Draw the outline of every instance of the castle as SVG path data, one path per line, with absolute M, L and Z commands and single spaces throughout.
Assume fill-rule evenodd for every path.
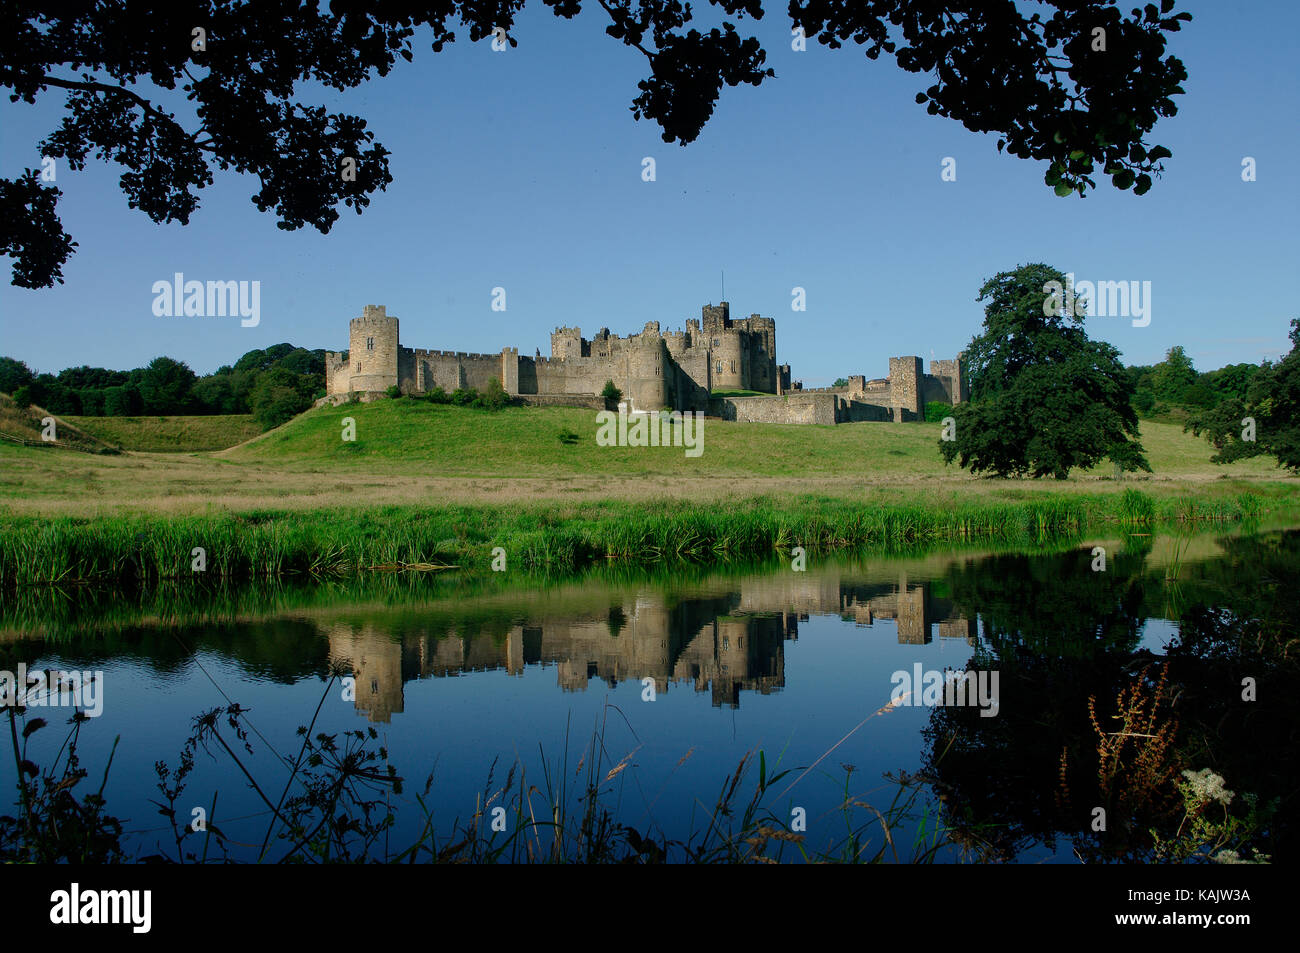
M 640 333 L 621 337 L 603 328 L 589 341 L 577 327 L 556 329 L 551 335 L 551 357 L 520 355 L 517 347 L 490 354 L 414 349 L 399 345 L 398 318 L 387 315 L 385 306 L 366 305 L 361 316 L 350 321 L 348 352 L 325 354 L 327 400 L 334 402 L 359 393 L 365 400 L 397 386 L 404 394 L 423 394 L 437 387 L 449 393 L 459 388 L 483 389 L 491 379 L 499 381 L 507 394 L 533 405 L 564 405 L 604 409 L 603 388 L 611 380 L 634 411 L 693 410 L 729 420 L 824 424 L 864 420 L 920 420 L 927 402 L 954 404 L 969 398 L 961 360 L 931 360 L 929 374 L 924 374 L 920 357 L 889 357 L 889 378 L 867 380 L 862 374 L 847 377 L 848 385 L 811 390 L 791 382 L 789 365 L 777 365 L 775 319 L 754 314 L 747 318 L 731 319 L 728 302 L 703 306 L 701 318 L 687 320 L 685 331 L 661 332 L 659 322 L 648 322 Z

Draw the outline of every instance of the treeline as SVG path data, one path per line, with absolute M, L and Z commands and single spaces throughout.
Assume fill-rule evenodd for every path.
M 1204 372 L 1197 371 L 1181 346 L 1175 346 L 1168 351 L 1164 361 L 1154 365 L 1126 367 L 1131 384 L 1132 404 L 1139 414 L 1150 416 L 1184 412 L 1193 413 L 1210 410 L 1230 400 L 1243 401 L 1251 385 L 1262 370 L 1263 365 L 1244 363 L 1228 365 L 1220 369 Z
M 58 415 L 109 416 L 251 414 L 268 430 L 310 407 L 314 400 L 325 395 L 324 350 L 311 350 L 284 343 L 248 352 L 232 365 L 224 365 L 208 376 L 198 376 L 185 363 L 162 355 L 145 366 L 128 371 L 85 366 L 66 369 L 57 374 L 35 373 L 23 362 L 0 356 L 0 392 L 9 393 L 20 406 L 37 405 Z

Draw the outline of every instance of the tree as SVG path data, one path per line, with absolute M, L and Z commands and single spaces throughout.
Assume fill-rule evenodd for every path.
M 30 384 L 34 378 L 34 374 L 25 363 L 9 357 L 0 357 L 0 393 L 13 395 L 19 387 Z
M 232 414 L 241 412 L 229 374 L 215 374 L 198 380 L 191 389 L 191 396 L 197 405 L 196 410 L 209 414 Z
M 312 401 L 310 381 L 284 368 L 275 368 L 261 375 L 254 386 L 250 399 L 253 415 L 266 430 L 279 426 L 298 414 L 310 408 Z
M 1157 398 L 1174 403 L 1184 403 L 1188 390 L 1198 382 L 1198 375 L 1192 363 L 1181 346 L 1174 346 L 1167 351 L 1165 360 L 1153 368 L 1152 388 Z
M 1044 264 L 1031 264 L 994 276 L 983 285 L 977 300 L 986 301 L 983 333 L 973 339 L 966 351 L 972 399 L 952 408 L 956 432 L 943 434 L 938 445 L 946 463 L 956 460 L 974 473 L 1066 477 L 1073 467 L 1089 468 L 1108 457 L 1124 470 L 1150 470 L 1137 436 L 1137 417 L 1130 401 L 1130 381 L 1116 349 L 1107 343 L 1090 341 L 1082 328 L 1083 318 L 1052 302 L 1048 289 L 1053 281 L 1066 288 L 1066 275 Z
M 600 395 L 604 398 L 607 407 L 612 407 L 616 405 L 621 401 L 623 396 L 621 390 L 614 384 L 612 380 L 607 380 Z
M 1244 401 L 1250 385 L 1260 370 L 1259 364 L 1239 363 L 1226 366 L 1214 371 L 1207 372 L 1204 376 L 1217 397 L 1216 403 L 1232 398 Z
M 0 41 L 0 87 L 29 104 L 48 94 L 66 95 L 64 121 L 39 144 L 41 154 L 80 170 L 90 156 L 110 158 L 124 170 L 120 182 L 129 204 L 158 222 L 188 223 L 216 169 L 256 175 L 261 185 L 251 199 L 260 211 L 275 210 L 280 228 L 331 231 L 341 203 L 359 213 L 392 181 L 385 150 L 360 118 L 296 100 L 295 91 L 305 86 L 347 90 L 391 71 L 399 57 L 411 62 L 417 30 L 429 30 L 435 55 L 457 38 L 451 26 L 457 19 L 473 42 L 493 37 L 518 45 L 511 33 L 526 0 L 447 0 L 394 4 L 339 0 L 326 4 L 249 3 L 242 0 L 180 0 L 167 4 L 39 4 L 24 0 L 7 6 Z M 1043 10 L 1025 14 L 1010 0 L 790 0 L 788 11 L 795 34 L 837 50 L 851 40 L 873 61 L 884 51 L 906 72 L 930 74 L 934 82 L 915 97 L 930 113 L 959 121 L 972 131 L 998 133 L 998 151 L 1049 162 L 1044 181 L 1062 195 L 1086 193 L 1098 168 L 1119 188 L 1143 194 L 1171 152 L 1146 140 L 1158 118 L 1174 114 L 1186 70 L 1166 49 L 1167 35 L 1192 18 L 1168 0 L 1148 4 L 1126 16 L 1109 0 L 1038 0 Z M 665 142 L 692 143 L 711 117 L 723 86 L 758 85 L 775 76 L 756 37 L 742 37 L 731 21 L 703 30 L 694 27 L 692 7 L 677 0 L 598 0 L 609 36 L 645 56 L 649 70 L 630 106 L 634 118 L 658 122 Z M 75 247 L 56 211 L 61 192 L 30 170 L 0 183 L 0 252 L 14 258 L 12 282 L 26 289 L 53 286 Z M 709 0 L 709 7 L 738 20 L 764 18 L 760 0 Z M 583 0 L 541 0 L 558 16 L 570 20 L 582 12 Z
M 1213 408 L 1190 418 L 1183 428 L 1199 436 L 1204 435 L 1217 452 L 1210 459 L 1216 463 L 1227 463 L 1265 454 L 1275 457 L 1279 465 L 1294 470 L 1300 470 L 1300 319 L 1292 319 L 1289 337 L 1293 348 L 1276 366 L 1266 361 L 1252 376 L 1244 398 L 1227 397 Z
M 135 416 L 142 412 L 143 404 L 137 388 L 132 384 L 128 384 L 106 388 L 104 395 L 104 416 Z
M 840 377 L 833 382 L 832 387 L 843 387 L 848 385 L 848 378 Z
M 185 363 L 160 355 L 141 371 L 138 381 L 138 388 L 145 413 L 163 415 L 185 413 L 192 408 L 191 390 L 198 378 Z

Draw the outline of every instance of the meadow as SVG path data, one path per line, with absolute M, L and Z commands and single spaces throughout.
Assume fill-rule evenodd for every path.
M 815 551 L 948 540 L 1030 541 L 1117 526 L 1275 518 L 1296 508 L 1300 482 L 1261 459 L 1220 467 L 1208 462 L 1209 448 L 1173 424 L 1147 423 L 1142 435 L 1154 472 L 1117 479 L 1112 467 L 1059 481 L 980 479 L 942 463 L 937 452 L 939 424 L 868 423 L 823 427 L 706 422 L 703 456 L 688 458 L 681 447 L 598 447 L 593 411 L 519 407 L 493 412 L 403 399 L 318 408 L 274 430 L 221 452 L 91 454 L 0 444 L 0 513 L 7 529 L 0 547 L 0 579 L 10 583 L 149 580 L 189 575 L 192 547 L 203 546 L 213 574 L 232 577 L 446 566 L 486 568 L 493 548 L 503 547 L 517 567 L 567 571 L 598 561 L 713 560 L 803 546 Z M 341 439 L 349 417 L 357 439 Z
M 600 499 L 652 505 L 668 499 L 706 505 L 762 497 L 778 500 L 804 495 L 841 499 L 868 506 L 918 506 L 940 509 L 969 504 L 991 505 L 1087 494 L 1106 496 L 1133 486 L 1158 499 L 1229 500 L 1248 490 L 1272 506 L 1294 501 L 1300 480 L 1261 458 L 1222 467 L 1209 462 L 1210 448 L 1175 424 L 1143 422 L 1142 439 L 1154 472 L 1117 477 L 1110 465 L 1072 474 L 1066 481 L 984 479 L 944 465 L 937 452 L 940 424 L 863 423 L 826 427 L 706 421 L 702 456 L 688 459 L 681 447 L 597 447 L 593 412 L 579 409 L 514 407 L 495 412 L 401 400 L 314 409 L 277 429 L 220 452 L 137 452 L 102 456 L 0 444 L 0 513 L 87 516 L 130 513 L 175 515 L 266 510 L 335 510 L 390 506 L 587 504 Z M 344 419 L 355 420 L 356 440 L 342 440 Z M 129 426 L 119 422 L 118 439 L 127 444 L 144 439 L 119 432 Z
M 93 417 L 71 416 L 64 419 L 86 433 L 104 442 L 129 451 L 170 452 L 214 451 L 228 448 L 258 435 L 264 430 L 251 414 L 240 415 L 111 417 Z

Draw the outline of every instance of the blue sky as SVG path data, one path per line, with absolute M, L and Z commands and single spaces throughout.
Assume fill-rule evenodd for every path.
M 1145 197 L 1116 191 L 1105 179 L 1085 200 L 1057 198 L 1042 182 L 1044 164 L 997 154 L 995 139 L 926 113 L 913 97 L 931 81 L 851 49 L 791 51 L 783 4 L 770 4 L 764 23 L 741 25 L 761 38 L 777 76 L 758 87 L 727 89 L 701 137 L 687 148 L 661 141 L 657 124 L 633 121 L 628 106 L 645 71 L 642 56 L 603 34 L 603 14 L 594 6 L 573 21 L 558 20 L 540 4 L 519 18 L 516 48 L 501 52 L 462 40 L 435 56 L 421 36 L 414 63 L 341 96 L 303 96 L 361 116 L 389 150 L 393 182 L 360 217 L 346 207 L 330 234 L 282 231 L 249 201 L 257 181 L 220 171 L 189 226 L 159 226 L 125 205 L 116 167 L 93 162 L 81 173 L 58 167 L 63 224 L 79 244 L 61 286 L 36 292 L 0 285 L 0 351 L 45 372 L 82 364 L 130 369 L 166 353 L 204 374 L 252 349 L 282 342 L 341 350 L 347 346 L 347 322 L 371 302 L 399 317 L 406 346 L 492 352 L 506 345 L 549 353 L 550 331 L 562 324 L 631 334 L 653 319 L 674 330 L 719 298 L 722 271 L 734 317 L 757 312 L 777 319 L 778 358 L 811 387 L 851 373 L 885 376 L 889 355 L 952 356 L 979 331 L 983 313 L 974 297 L 987 276 L 1040 260 L 1087 280 L 1151 281 L 1151 322 L 1144 328 L 1118 317 L 1088 319 L 1089 335 L 1115 343 L 1129 363 L 1152 363 L 1181 343 L 1200 369 L 1282 355 L 1296 304 L 1300 193 L 1293 162 L 1300 153 L 1299 3 L 1181 2 L 1196 18 L 1171 43 L 1190 73 L 1176 116 L 1160 122 L 1151 139 L 1173 150 L 1165 175 Z M 261 281 L 261 322 L 241 328 L 239 318 L 155 317 L 151 286 L 179 271 L 188 279 Z M 40 163 L 37 141 L 58 123 L 60 95 L 35 105 L 0 103 L 0 165 L 6 176 Z M 1241 181 L 1242 157 L 1256 158 L 1257 181 Z M 940 181 L 944 156 L 957 160 L 957 181 Z M 807 311 L 790 309 L 795 286 L 807 289 Z M 491 310 L 493 287 L 506 289 L 506 312 Z M 656 159 L 656 182 L 641 180 L 645 156 Z

